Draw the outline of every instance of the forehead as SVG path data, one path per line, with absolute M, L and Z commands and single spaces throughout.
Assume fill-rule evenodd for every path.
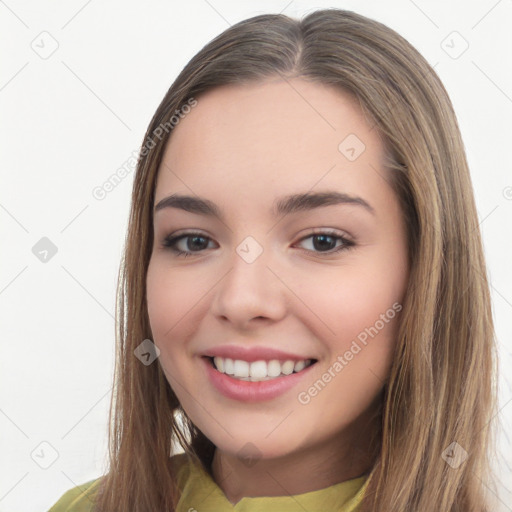
M 366 118 L 354 97 L 334 87 L 298 79 L 274 80 L 244 85 L 227 85 L 208 91 L 197 98 L 197 104 L 173 130 L 165 151 L 158 177 L 156 199 L 172 191 L 193 192 L 208 196 L 208 191 L 226 189 L 250 196 L 273 188 L 290 191 L 310 189 L 320 181 L 322 186 L 341 186 L 348 192 L 363 180 L 369 187 L 373 181 L 377 185 L 384 148 L 378 133 Z

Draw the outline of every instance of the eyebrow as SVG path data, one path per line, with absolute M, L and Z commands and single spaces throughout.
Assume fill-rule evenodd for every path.
M 309 192 L 290 195 L 279 198 L 274 202 L 271 212 L 274 216 L 284 215 L 306 210 L 311 210 L 322 207 L 341 204 L 352 205 L 363 207 L 367 211 L 375 216 L 375 210 L 368 202 L 359 197 L 333 191 L 310 193 Z M 214 217 L 224 222 L 224 215 L 217 205 L 211 201 L 197 196 L 193 196 L 177 194 L 173 194 L 164 198 L 157 203 L 154 208 L 155 213 L 166 208 L 175 208 L 184 210 L 188 212 L 207 216 Z

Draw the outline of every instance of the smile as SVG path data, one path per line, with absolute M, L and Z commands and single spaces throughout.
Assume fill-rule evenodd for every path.
M 257 382 L 270 380 L 300 372 L 314 363 L 315 359 L 309 359 L 297 361 L 288 360 L 280 361 L 275 359 L 267 361 L 261 360 L 251 362 L 239 359 L 224 358 L 217 356 L 209 359 L 214 368 L 221 373 L 228 375 L 236 379 L 253 382 Z
M 295 387 L 310 373 L 311 369 L 315 367 L 317 359 L 308 359 L 295 361 L 287 360 L 258 360 L 250 362 L 238 359 L 223 358 L 218 356 L 214 357 L 203 356 L 201 357 L 205 370 L 213 389 L 225 397 L 242 402 L 251 403 L 271 400 L 285 393 Z

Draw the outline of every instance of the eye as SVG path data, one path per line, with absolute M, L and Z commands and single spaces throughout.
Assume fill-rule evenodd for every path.
M 301 239 L 301 242 L 311 239 L 312 243 L 308 244 L 314 249 L 305 249 L 309 252 L 317 253 L 322 256 L 324 255 L 328 256 L 344 250 L 348 250 L 356 244 L 347 238 L 332 231 L 323 231 L 319 230 Z M 336 246 L 337 242 L 341 242 L 340 245 Z
M 340 235 L 335 232 L 327 230 L 319 230 L 301 239 L 300 242 L 304 242 L 305 240 L 312 239 L 312 249 L 302 249 L 309 253 L 315 253 L 321 256 L 327 256 L 352 248 L 356 244 L 344 236 Z M 208 237 L 198 232 L 189 232 L 174 236 L 168 236 L 163 240 L 162 245 L 173 252 L 176 256 L 183 257 L 193 256 L 196 253 L 200 253 L 204 251 L 212 240 Z M 340 242 L 338 246 L 336 244 Z
M 209 238 L 200 233 L 193 232 L 189 232 L 175 236 L 169 236 L 165 238 L 162 244 L 165 247 L 169 249 L 177 255 L 175 256 L 182 256 L 186 257 L 198 252 L 205 248 L 209 244 L 204 242 L 212 239 Z M 190 244 L 186 242 L 190 240 Z M 181 243 L 181 249 L 179 246 Z

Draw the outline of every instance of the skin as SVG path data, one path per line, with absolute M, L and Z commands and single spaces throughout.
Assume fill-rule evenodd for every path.
M 371 420 L 390 370 L 400 315 L 395 315 L 330 382 L 304 406 L 296 397 L 324 375 L 364 329 L 374 325 L 394 303 L 402 303 L 408 279 L 406 232 L 401 210 L 383 167 L 384 146 L 376 130 L 371 128 L 353 98 L 335 88 L 294 78 L 286 83 L 279 78 L 242 86 L 228 85 L 207 92 L 198 98 L 198 104 L 174 129 L 165 151 L 155 191 L 155 204 L 172 193 L 197 195 L 215 202 L 225 215 L 225 222 L 174 208 L 159 210 L 154 217 L 154 245 L 147 276 L 148 313 L 154 342 L 160 350 L 159 363 L 190 419 L 217 446 L 212 467 L 214 478 L 232 504 L 245 497 L 294 495 L 320 489 L 364 474 L 370 467 L 370 438 L 377 425 Z M 209 383 L 200 355 L 208 348 L 231 342 L 251 346 L 269 346 L 318 359 L 309 376 L 291 390 L 274 399 L 259 403 L 246 403 L 223 397 Z M 275 217 L 269 212 L 274 199 L 285 194 L 333 190 L 361 197 L 373 207 L 374 215 L 358 205 L 340 204 Z M 189 230 L 199 231 L 206 238 L 191 257 L 177 256 L 161 244 L 166 236 Z M 312 232 L 318 228 L 330 229 L 356 243 L 352 248 L 336 253 L 332 252 L 343 243 L 335 237 L 329 245 L 316 244 Z M 348 134 L 355 134 L 367 147 L 355 161 L 349 161 L 337 148 Z M 250 265 L 236 253 L 237 246 L 250 235 L 263 247 L 263 253 Z M 249 441 L 256 449 L 255 464 L 247 465 L 236 456 Z M 194 237 L 179 241 L 179 249 L 194 252 Z

